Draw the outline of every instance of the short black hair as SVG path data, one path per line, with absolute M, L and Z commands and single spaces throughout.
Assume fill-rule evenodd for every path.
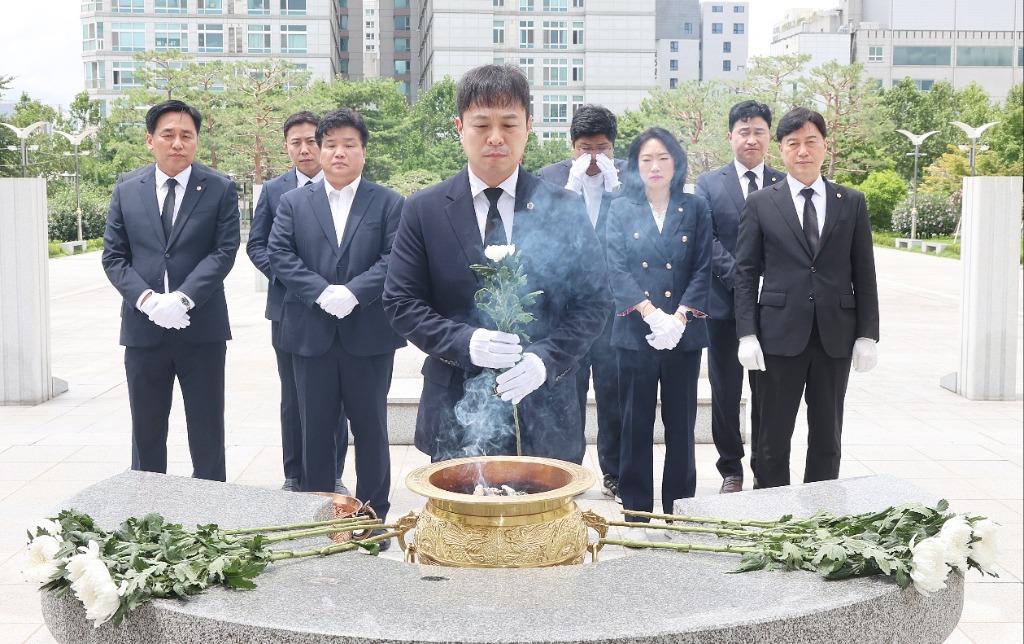
M 317 145 L 321 146 L 323 138 L 330 131 L 346 127 L 352 127 L 359 132 L 362 145 L 365 149 L 369 139 L 369 131 L 361 115 L 353 109 L 347 108 L 338 108 L 324 115 L 318 123 L 315 136 Z
M 165 114 L 171 112 L 186 113 L 191 117 L 194 122 L 196 132 L 199 133 L 202 121 L 202 117 L 197 109 L 179 100 L 168 100 L 152 106 L 147 112 L 146 117 L 146 126 L 147 132 L 151 135 L 155 133 L 158 120 Z
M 624 185 L 624 193 L 635 199 L 644 198 L 645 188 L 639 174 L 638 159 L 641 149 L 645 143 L 653 139 L 659 140 L 666 148 L 674 160 L 674 171 L 670 186 L 670 190 L 673 197 L 677 198 L 683 194 L 687 176 L 688 166 L 686 154 L 676 137 L 666 130 L 659 127 L 653 127 L 645 131 L 635 138 L 628 149 Z
M 764 119 L 770 130 L 772 122 L 772 113 L 767 104 L 752 100 L 747 100 L 733 105 L 729 113 L 729 131 L 731 132 L 738 121 L 747 121 L 753 118 L 759 117 Z
M 801 107 L 793 109 L 782 117 L 779 122 L 776 133 L 776 138 L 778 142 L 782 141 L 784 137 L 801 128 L 807 123 L 811 123 L 818 129 L 821 134 L 822 138 L 827 138 L 827 134 L 825 121 L 822 115 L 816 111 Z
M 287 140 L 289 130 L 296 125 L 305 124 L 310 124 L 315 127 L 319 125 L 321 118 L 311 111 L 299 111 L 287 117 L 283 125 L 283 132 Z
M 481 107 L 496 108 L 505 107 L 510 105 L 523 107 L 528 118 L 531 112 L 531 103 L 529 83 L 524 74 L 518 67 L 511 65 L 497 65 L 491 64 L 474 68 L 465 73 L 457 83 L 456 92 L 457 109 L 460 120 L 471 106 L 476 105 Z
M 604 135 L 614 144 L 617 137 L 617 118 L 611 110 L 602 106 L 591 104 L 586 104 L 575 110 L 569 129 L 570 140 L 574 142 L 581 137 L 586 137 Z

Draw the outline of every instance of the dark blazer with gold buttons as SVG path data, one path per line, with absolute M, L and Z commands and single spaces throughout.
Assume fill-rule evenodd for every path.
M 648 346 L 644 337 L 651 331 L 639 314 L 631 309 L 646 298 L 666 313 L 673 314 L 681 303 L 705 314 L 709 310 L 712 249 L 712 225 L 709 207 L 705 199 L 689 194 L 674 194 L 669 205 L 663 230 L 659 232 L 648 203 L 643 197 L 624 196 L 613 201 L 608 213 L 607 252 L 610 279 L 617 315 L 614 321 L 611 344 L 622 349 L 639 350 Z M 707 328 L 703 318 L 690 319 L 682 339 L 673 351 L 690 351 L 708 346 Z

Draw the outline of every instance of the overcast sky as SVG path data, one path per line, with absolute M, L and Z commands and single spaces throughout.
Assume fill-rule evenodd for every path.
M 67 107 L 76 93 L 83 89 L 83 69 L 81 59 L 81 29 L 80 14 L 81 0 L 45 0 L 33 2 L 28 0 L 3 0 L 3 10 L 0 22 L 0 76 L 16 76 L 11 89 L 4 93 L 3 100 L 17 100 L 23 91 L 45 103 Z M 749 17 L 750 55 L 768 55 L 772 25 L 782 20 L 783 12 L 790 7 L 830 8 L 841 4 L 840 0 L 750 0 Z

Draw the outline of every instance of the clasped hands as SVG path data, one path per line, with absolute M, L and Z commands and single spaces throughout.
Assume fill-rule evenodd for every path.
M 620 184 L 617 170 L 612 159 L 604 154 L 594 154 L 584 153 L 574 161 L 570 169 L 568 181 L 565 188 L 577 193 L 582 193 L 586 172 L 595 158 L 603 177 L 605 191 L 610 192 L 617 190 Z
M 339 319 L 343 319 L 351 313 L 358 304 L 358 300 L 350 290 L 344 285 L 328 285 L 316 300 L 316 304 L 329 314 Z
M 154 291 L 149 294 L 139 306 L 140 310 L 147 315 L 150 321 L 165 329 L 183 329 L 189 326 L 190 320 L 188 313 L 188 307 L 182 302 L 183 294 L 177 291 L 169 293 L 158 293 Z
M 534 353 L 523 351 L 518 335 L 480 328 L 475 330 L 471 337 L 469 346 L 471 363 L 479 367 L 495 369 L 508 369 L 496 377 L 496 392 L 504 401 L 518 404 L 521 400 L 541 386 L 546 381 L 546 368 L 540 357 Z
M 670 315 L 653 306 L 653 310 L 643 317 L 643 321 L 648 324 L 652 332 L 645 336 L 649 345 L 657 350 L 670 350 L 676 347 L 685 332 L 686 325 L 675 315 Z

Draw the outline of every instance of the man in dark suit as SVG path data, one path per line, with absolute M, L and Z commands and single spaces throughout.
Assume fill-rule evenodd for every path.
M 708 353 L 709 377 L 712 389 L 712 436 L 719 455 L 716 465 L 723 479 L 721 494 L 742 491 L 744 449 L 740 429 L 740 403 L 742 391 L 743 369 L 737 358 L 738 345 L 733 300 L 736 242 L 740 216 L 746 198 L 760 188 L 774 185 L 784 180 L 785 175 L 766 165 L 764 159 L 768 149 L 772 116 L 770 108 L 763 103 L 749 100 L 735 104 L 730 110 L 728 139 L 734 152 L 734 160 L 721 168 L 703 173 L 697 178 L 695 194 L 706 198 L 711 208 L 713 227 L 712 281 L 710 310 L 707 325 L 710 342 Z M 751 372 L 751 470 L 755 465 L 759 417 L 754 398 L 754 377 Z
M 391 381 L 395 350 L 406 343 L 389 327 L 380 299 L 393 241 L 404 200 L 398 193 L 361 178 L 369 133 L 360 114 L 344 107 L 324 115 L 315 132 L 325 179 L 282 195 L 268 243 L 271 269 L 286 288 L 280 331 L 281 348 L 293 356 L 303 438 L 301 490 L 306 491 L 334 491 L 336 483 L 336 428 L 343 408 L 355 439 L 356 497 L 370 504 L 383 519 L 389 510 L 390 460 L 387 430 L 387 396 Z
M 315 135 L 320 118 L 311 112 L 301 111 L 289 116 L 284 122 L 285 148 L 295 167 L 265 183 L 256 206 L 246 247 L 246 251 L 253 263 L 269 280 L 265 318 L 271 320 L 272 342 L 275 352 L 281 387 L 280 417 L 281 423 L 283 463 L 285 479 L 282 489 L 292 491 L 301 490 L 302 456 L 302 436 L 298 401 L 291 354 L 282 349 L 280 338 L 282 309 L 286 290 L 283 283 L 272 273 L 267 246 L 270 233 L 281 196 L 297 187 L 309 185 L 323 178 L 319 149 Z M 337 443 L 338 460 L 335 492 L 346 495 L 350 494 L 342 479 L 344 460 L 348 444 L 347 422 L 343 415 L 339 421 Z
M 194 161 L 201 122 L 200 112 L 180 101 L 170 100 L 154 106 L 146 113 L 147 143 L 156 163 L 126 176 L 114 188 L 107 218 L 102 263 L 108 278 L 122 296 L 120 343 L 125 347 L 125 365 L 132 419 L 132 469 L 166 473 L 168 421 L 176 377 L 183 397 L 194 477 L 225 481 L 224 371 L 227 340 L 231 338 L 223 282 L 233 264 L 240 241 L 237 189 L 231 180 Z
M 788 178 L 747 198 L 740 223 L 736 257 L 735 303 L 739 361 L 748 369 L 756 371 L 756 390 L 761 416 L 755 477 L 761 488 L 790 484 L 790 445 L 801 397 L 806 389 L 808 437 L 804 482 L 837 479 L 840 470 L 843 410 L 851 363 L 859 373 L 872 369 L 877 361 L 876 344 L 879 337 L 879 309 L 870 224 L 863 193 L 822 179 L 820 170 L 827 148 L 825 120 L 819 113 L 798 107 L 781 118 L 776 134 Z M 763 268 L 763 284 L 758 294 L 758 280 Z
M 456 124 L 469 165 L 450 179 L 415 193 L 406 201 L 385 287 L 384 305 L 394 328 L 427 354 L 423 369 L 424 382 L 417 420 L 415 445 L 437 461 L 457 456 L 516 453 L 511 405 L 502 405 L 479 420 L 494 421 L 495 426 L 479 427 L 455 411 L 458 405 L 494 403 L 495 378 L 479 377 L 483 369 L 509 369 L 497 376 L 496 391 L 503 401 L 517 404 L 523 454 L 582 462 L 585 447 L 574 375 L 577 364 L 602 329 L 611 306 L 606 269 L 596 235 L 587 222 L 584 204 L 576 195 L 534 177 L 519 167 L 530 127 L 530 89 L 524 76 L 515 67 L 487 65 L 468 71 L 458 82 Z M 529 343 L 523 347 L 517 334 L 497 332 L 477 307 L 473 296 L 484 284 L 470 265 L 485 264 L 484 240 L 488 245 L 514 243 L 528 280 L 527 291 L 543 290 L 527 311 L 535 317 L 524 329 Z M 475 386 L 480 387 L 476 399 L 464 395 Z M 492 432 L 482 439 L 475 431 Z
M 569 132 L 574 157 L 547 166 L 538 171 L 539 177 L 583 196 L 590 222 L 603 246 L 607 224 L 607 212 L 613 198 L 619 195 L 619 174 L 626 162 L 614 158 L 614 144 L 617 137 L 617 119 L 613 112 L 602 106 L 587 104 L 574 111 Z M 618 498 L 620 453 L 622 424 L 618 403 L 618 369 L 615 350 L 610 345 L 614 310 L 610 308 L 604 330 L 581 360 L 576 376 L 582 426 L 585 431 L 588 393 L 592 371 L 598 422 L 597 443 L 598 460 L 603 476 L 603 493 L 613 498 Z

